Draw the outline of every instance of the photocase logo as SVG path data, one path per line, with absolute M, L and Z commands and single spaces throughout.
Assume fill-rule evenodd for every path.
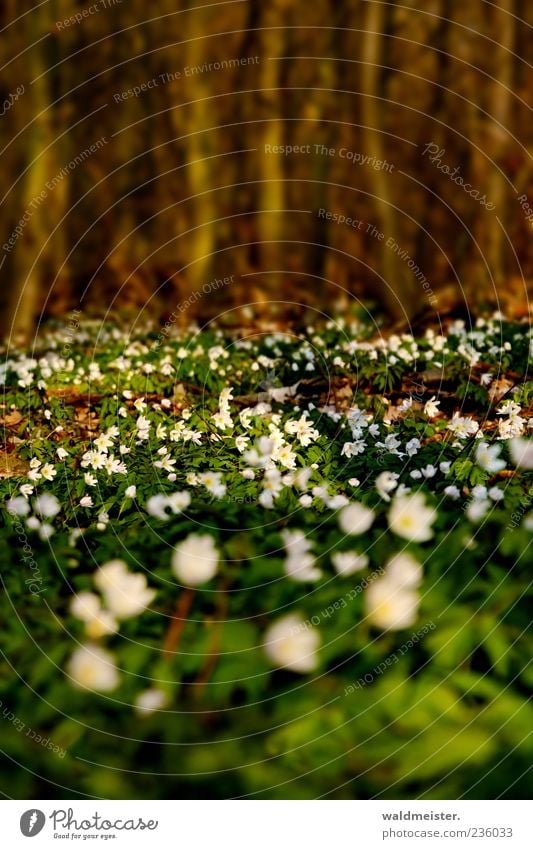
M 20 828 L 23 835 L 27 837 L 33 837 L 40 833 L 45 824 L 46 818 L 44 813 L 37 809 L 31 809 L 22 814 L 20 821 Z

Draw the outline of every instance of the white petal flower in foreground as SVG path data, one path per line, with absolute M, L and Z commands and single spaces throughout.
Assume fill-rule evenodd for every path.
M 42 518 L 53 518 L 60 512 L 61 506 L 57 498 L 52 494 L 48 493 L 44 493 L 35 500 L 34 509 Z
M 152 687 L 140 693 L 136 698 L 134 704 L 134 709 L 137 714 L 142 717 L 145 717 L 163 708 L 166 703 L 166 696 L 164 692 L 158 688 Z
M 370 558 L 365 554 L 360 554 L 354 551 L 348 552 L 337 552 L 331 555 L 331 560 L 337 573 L 343 576 L 348 576 L 362 570 L 367 567 Z
M 514 465 L 527 470 L 533 469 L 533 439 L 515 438 L 509 442 L 509 447 L 511 459 Z
M 76 650 L 70 659 L 67 666 L 67 674 L 70 678 L 73 685 L 78 688 L 102 692 L 108 692 L 113 690 L 118 686 L 120 679 L 113 655 L 95 644 L 87 643 Z
M 211 580 L 218 571 L 219 556 L 218 551 L 211 536 L 207 534 L 200 534 L 192 533 L 176 546 L 172 555 L 171 564 L 173 572 L 182 584 L 190 586 L 196 586 Z
M 302 530 L 297 529 L 292 531 L 288 530 L 284 530 L 281 535 L 283 539 L 287 555 L 284 565 L 285 572 L 291 579 L 302 582 L 318 580 L 322 575 L 321 570 L 315 566 L 315 558 L 310 550 L 312 545 Z
M 277 621 L 269 627 L 265 635 L 263 646 L 266 654 L 275 666 L 287 668 L 300 673 L 306 673 L 316 669 L 318 662 L 317 652 L 320 644 L 320 638 L 316 629 L 308 626 L 298 614 L 290 614 Z
M 422 493 L 414 493 L 408 495 L 398 496 L 394 500 L 388 514 L 390 528 L 395 533 L 405 539 L 416 542 L 424 542 L 432 538 L 433 531 L 431 526 L 436 517 L 436 511 L 426 505 L 425 498 Z
M 102 607 L 100 598 L 96 594 L 89 592 L 81 592 L 72 599 L 70 606 L 70 610 L 71 614 L 85 623 L 85 631 L 88 637 L 92 640 L 98 639 L 118 632 L 118 623 L 111 613 Z
M 27 516 L 30 511 L 30 506 L 26 498 L 22 496 L 16 496 L 16 497 L 9 499 L 6 504 L 6 508 L 9 513 L 16 516 L 21 517 Z
M 128 571 L 127 565 L 122 560 L 113 560 L 100 567 L 93 582 L 102 593 L 107 607 L 111 613 L 119 619 L 129 618 L 138 615 L 145 610 L 155 597 L 156 591 L 148 587 L 145 574 L 134 574 Z
M 374 512 L 360 503 L 356 502 L 343 507 L 338 514 L 338 518 L 339 526 L 344 533 L 354 535 L 362 534 L 370 528 L 374 519 Z
M 72 600 L 70 606 L 70 611 L 73 616 L 84 622 L 89 622 L 93 617 L 97 615 L 101 607 L 100 599 L 95 593 L 84 591 L 77 594 Z
M 489 472 L 494 473 L 504 469 L 506 464 L 505 461 L 499 458 L 501 450 L 501 445 L 497 444 L 489 445 L 483 441 L 479 443 L 476 449 L 476 462 L 480 467 Z
M 365 594 L 365 605 L 366 613 L 371 623 L 384 630 L 396 630 L 410 627 L 416 622 L 419 600 L 418 593 L 412 589 L 399 586 L 396 581 L 385 576 L 377 579 L 367 587 Z

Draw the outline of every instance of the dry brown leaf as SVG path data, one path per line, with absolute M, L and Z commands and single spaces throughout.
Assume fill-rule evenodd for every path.
M 7 427 L 11 427 L 15 426 L 21 422 L 24 418 L 22 414 L 18 410 L 14 410 L 9 413 L 4 417 L 0 419 L 0 425 L 3 425 Z
M 13 453 L 0 452 L 0 478 L 8 478 L 22 476 L 26 475 L 29 470 L 29 464 Z
M 502 378 L 493 380 L 488 391 L 488 396 L 491 402 L 495 403 L 499 402 L 508 391 L 514 386 L 514 382 L 502 376 Z

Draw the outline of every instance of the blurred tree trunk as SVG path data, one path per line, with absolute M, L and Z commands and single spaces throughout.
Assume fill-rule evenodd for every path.
M 47 313 L 79 304 L 80 292 L 88 292 L 84 308 L 145 307 L 160 288 L 159 307 L 164 312 L 214 278 L 234 275 L 239 283 L 197 300 L 197 311 L 213 314 L 246 301 L 288 300 L 329 306 L 342 290 L 373 301 L 394 319 L 417 312 L 428 300 L 412 269 L 416 263 L 437 295 L 452 281 L 455 296 L 476 304 L 506 290 L 515 247 L 521 269 L 533 276 L 533 250 L 528 219 L 512 190 L 533 202 L 533 127 L 527 102 L 533 85 L 533 49 L 524 0 L 507 0 L 487 6 L 484 0 L 429 0 L 423 7 L 414 0 L 394 2 L 282 0 L 211 4 L 208 0 L 160 0 L 155 16 L 138 0 L 102 9 L 77 23 L 60 29 L 55 25 L 81 8 L 75 0 L 49 0 L 22 14 L 20 4 L 7 0 L 0 8 L 2 66 L 1 103 L 22 84 L 25 94 L 0 116 L 3 170 L 2 243 L 7 241 L 22 218 L 26 219 L 13 247 L 0 255 L 4 332 L 13 321 L 15 330 L 29 334 L 45 300 Z M 108 139 L 103 149 L 72 169 L 38 202 L 46 184 L 101 135 Z M 496 207 L 490 212 L 451 178 L 454 171 Z M 361 230 L 318 215 L 320 209 L 361 220 Z M 265 147 L 311 145 L 309 154 L 266 153 Z M 442 150 L 441 166 L 423 153 L 428 142 Z M 392 170 L 371 167 L 370 157 L 394 163 Z M 368 233 L 368 224 L 385 234 L 381 242 Z M 513 235 L 509 246 L 497 218 Z M 385 244 L 395 241 L 402 256 Z
M 250 0 L 259 4 L 260 11 L 258 40 L 260 57 L 259 76 L 256 113 L 257 129 L 257 221 L 260 271 L 264 274 L 265 286 L 274 293 L 273 299 L 277 300 L 281 293 L 283 274 L 278 272 L 286 266 L 284 258 L 291 246 L 280 242 L 285 236 L 284 228 L 286 201 L 284 181 L 284 157 L 280 154 L 267 151 L 284 143 L 284 135 L 282 77 L 283 61 L 279 58 L 286 53 L 286 33 L 284 26 L 288 4 L 288 0 L 271 0 L 267 4 L 257 0 Z

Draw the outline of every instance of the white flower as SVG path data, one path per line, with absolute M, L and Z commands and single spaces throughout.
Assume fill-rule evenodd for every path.
M 478 432 L 479 426 L 471 417 L 461 417 L 458 412 L 455 412 L 450 423 L 448 424 L 447 429 L 458 436 L 459 438 L 464 439 Z
M 169 506 L 167 497 L 163 494 L 156 494 L 149 498 L 146 505 L 146 509 L 149 515 L 164 521 L 168 519 L 168 515 L 165 510 Z
M 39 519 L 35 516 L 31 516 L 27 519 L 26 523 L 26 527 L 30 530 L 39 530 L 41 526 L 41 523 Z
M 310 477 L 312 473 L 312 469 L 309 467 L 303 467 L 296 472 L 293 477 L 293 484 L 298 490 L 303 491 L 307 489 Z
M 511 459 L 514 465 L 527 470 L 533 469 L 533 439 L 517 438 L 512 438 L 509 444 L 509 448 Z
M 84 622 L 87 636 L 92 639 L 97 639 L 117 632 L 118 628 L 118 624 L 110 612 L 106 611 L 102 606 L 99 598 L 96 594 L 89 592 L 82 592 L 74 597 L 70 605 L 70 611 L 72 615 Z
M 100 434 L 94 441 L 94 445 L 99 453 L 107 453 L 110 446 L 112 446 L 113 442 L 112 438 L 107 434 Z
M 466 508 L 466 514 L 468 519 L 473 522 L 477 522 L 485 516 L 491 506 L 491 502 L 487 499 L 473 498 L 468 504 Z
M 156 595 L 156 591 L 148 587 L 145 574 L 136 574 L 129 572 L 126 564 L 120 560 L 112 560 L 100 567 L 94 579 L 95 586 L 102 592 L 107 607 L 111 613 L 119 619 L 125 619 L 138 615 L 146 609 Z
M 57 476 L 57 472 L 53 465 L 48 463 L 41 467 L 40 471 L 42 476 L 45 480 L 52 481 Z
M 172 512 L 176 515 L 182 512 L 191 504 L 191 497 L 189 491 L 178 491 L 167 496 L 167 503 Z
M 444 494 L 456 501 L 460 496 L 460 491 L 457 486 L 453 485 L 448 485 L 444 490 Z
M 128 498 L 135 499 L 137 491 L 135 485 L 131 485 L 126 488 L 125 492 L 125 496 Z
M 63 447 L 59 447 L 56 452 L 56 454 L 59 460 L 63 460 L 70 455 L 68 453 Z
M 30 495 L 32 495 L 34 491 L 34 486 L 30 484 L 24 484 L 20 486 L 20 491 L 23 497 L 27 499 Z
M 329 496 L 324 499 L 324 502 L 328 508 L 332 510 L 336 510 L 342 508 L 350 503 L 348 498 L 342 494 L 338 494 L 330 497 Z
M 6 504 L 6 508 L 8 512 L 19 517 L 27 516 L 30 511 L 30 507 L 28 503 L 26 498 L 22 496 L 18 496 L 8 500 Z
M 419 493 L 399 496 L 395 498 L 389 511 L 388 517 L 391 530 L 399 536 L 411 541 L 424 542 L 430 539 L 434 535 L 431 526 L 436 517 L 436 513 L 433 509 L 426 506 L 424 495 Z
M 235 438 L 235 444 L 239 452 L 245 451 L 248 446 L 250 439 L 249 437 L 242 435 Z
M 497 444 L 489 446 L 486 442 L 482 441 L 478 445 L 476 449 L 476 461 L 481 468 L 491 473 L 497 472 L 505 468 L 505 461 L 499 458 L 501 450 L 501 446 Z
M 127 469 L 126 465 L 117 458 L 116 459 L 112 453 L 106 459 L 104 465 L 108 475 L 117 474 L 127 474 Z
M 419 586 L 423 577 L 423 572 L 421 564 L 409 553 L 399 553 L 389 560 L 386 567 L 386 574 L 387 579 L 394 582 L 398 587 L 405 588 L 413 588 Z
M 268 509 L 274 509 L 274 496 L 272 491 L 268 490 L 263 490 L 258 497 L 258 502 L 263 508 Z
M 97 451 L 91 450 L 83 455 L 80 465 L 84 468 L 90 465 L 95 470 L 103 468 L 106 460 L 106 455 Z
M 140 693 L 136 698 L 134 704 L 135 711 L 140 717 L 145 717 L 165 707 L 167 699 L 165 693 L 158 688 L 152 687 Z
M 67 674 L 71 679 L 74 686 L 78 688 L 103 692 L 113 691 L 119 684 L 119 674 L 112 654 L 95 644 L 88 643 L 78 648 L 71 657 L 67 667 Z
M 291 579 L 302 582 L 318 580 L 322 575 L 321 570 L 315 566 L 315 558 L 311 552 L 311 543 L 305 535 L 303 531 L 297 529 L 295 530 L 284 530 L 281 535 L 283 539 L 284 545 L 287 555 L 284 565 L 285 572 Z
M 407 442 L 405 447 L 407 453 L 409 457 L 415 456 L 421 446 L 420 439 L 414 438 Z
M 174 459 L 171 459 L 170 456 L 166 456 L 161 460 L 154 462 L 154 467 L 159 468 L 167 472 L 173 472 L 173 466 L 178 462 Z
M 503 402 L 501 406 L 497 411 L 497 415 L 505 415 L 510 418 L 514 418 L 518 416 L 521 411 L 521 407 L 514 401 L 509 399 Z
M 188 537 L 178 544 L 173 551 L 171 562 L 173 572 L 181 583 L 188 586 L 196 586 L 211 580 L 218 571 L 219 555 L 211 535 L 191 533 Z
M 94 593 L 83 591 L 74 596 L 70 604 L 70 613 L 76 618 L 84 622 L 89 622 L 95 616 L 96 616 L 101 608 L 101 603 L 99 597 Z
M 136 424 L 137 434 L 139 441 L 144 441 L 148 439 L 151 426 L 151 423 L 145 416 L 141 415 L 137 419 Z
M 274 622 L 266 631 L 263 644 L 266 655 L 275 666 L 286 668 L 299 673 L 306 673 L 316 669 L 318 662 L 317 652 L 320 645 L 320 638 L 316 629 L 307 627 L 305 623 L 298 614 L 290 614 Z
M 34 509 L 44 518 L 53 518 L 60 512 L 61 506 L 57 498 L 52 494 L 44 493 L 35 500 Z
M 307 412 L 304 412 L 298 421 L 290 420 L 285 424 L 285 432 L 287 433 L 296 435 L 298 440 L 303 447 L 307 447 L 320 436 L 319 431 L 313 428 L 311 423 L 307 419 Z
M 47 523 L 43 523 L 39 529 L 39 537 L 44 541 L 48 540 L 55 533 L 54 529 L 51 525 Z
M 396 473 L 385 471 L 378 475 L 375 481 L 375 487 L 381 497 L 386 501 L 390 501 L 389 493 L 393 491 L 398 485 L 397 483 L 399 475 Z
M 333 565 L 337 573 L 345 577 L 362 570 L 368 566 L 369 559 L 367 555 L 352 551 L 350 552 L 336 552 L 331 557 Z
M 341 456 L 345 456 L 349 458 L 353 456 L 364 453 L 366 449 L 366 443 L 362 440 L 358 440 L 354 442 L 345 442 L 341 451 Z
M 504 439 L 507 440 L 519 437 L 523 434 L 526 422 L 525 419 L 517 415 L 500 421 L 498 425 L 499 435 L 500 439 Z
M 198 475 L 198 482 L 202 484 L 211 494 L 218 498 L 222 497 L 226 492 L 226 485 L 222 483 L 222 476 L 220 472 L 206 472 Z
M 230 414 L 227 410 L 220 410 L 213 415 L 211 419 L 216 428 L 220 430 L 224 430 L 233 427 L 233 421 Z
M 342 508 L 338 515 L 339 526 L 344 533 L 354 535 L 365 533 L 372 525 L 374 518 L 374 512 L 359 502 L 354 502 Z
M 412 626 L 416 621 L 418 611 L 419 597 L 417 592 L 410 588 L 403 588 L 394 581 L 385 576 L 374 581 L 367 587 L 364 596 L 366 613 L 371 623 L 383 630 L 398 630 Z
M 440 413 L 439 406 L 441 401 L 436 401 L 436 396 L 432 396 L 432 398 L 428 401 L 426 403 L 424 407 L 424 413 L 427 418 L 434 418 Z
M 97 479 L 92 473 L 88 472 L 87 471 L 84 475 L 84 479 L 85 483 L 89 486 L 95 486 L 97 483 Z
M 296 454 L 292 450 L 290 445 L 285 444 L 275 450 L 272 457 L 285 468 L 294 469 L 296 465 Z
M 86 495 L 81 498 L 79 502 L 79 505 L 84 508 L 88 508 L 93 506 L 93 502 L 91 496 Z

